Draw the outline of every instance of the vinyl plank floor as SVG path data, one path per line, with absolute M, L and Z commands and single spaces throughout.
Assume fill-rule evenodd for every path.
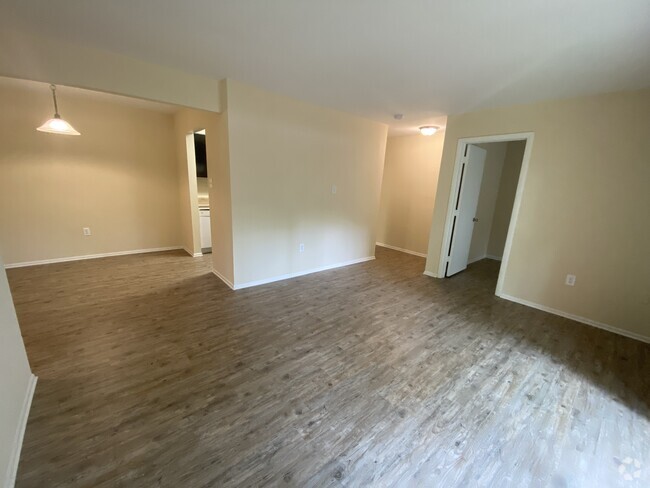
M 650 487 L 650 345 L 494 297 L 499 263 L 481 260 L 451 279 L 437 280 L 422 275 L 424 259 L 378 247 L 375 261 L 233 292 L 210 273 L 210 256 L 192 259 L 180 252 L 127 256 L 8 270 L 8 274 L 32 369 L 39 378 L 26 433 L 17 480 L 17 487 L 199 487 L 246 486 L 617 487 Z

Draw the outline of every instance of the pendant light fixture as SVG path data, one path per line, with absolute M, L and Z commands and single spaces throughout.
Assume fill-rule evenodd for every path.
M 52 92 L 55 113 L 53 117 L 37 128 L 38 131 L 58 134 L 71 135 L 81 135 L 72 126 L 59 115 L 56 96 L 56 87 L 54 84 L 50 84 L 50 88 Z

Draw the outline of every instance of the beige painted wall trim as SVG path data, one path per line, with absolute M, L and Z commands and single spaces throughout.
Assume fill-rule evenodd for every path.
M 31 374 L 24 400 L 19 423 L 17 427 L 12 451 L 12 456 L 4 484 L 5 488 L 13 488 L 15 484 L 23 442 L 30 410 L 38 378 L 36 375 Z
M 382 247 L 398 251 L 417 256 L 426 258 L 428 254 L 414 251 L 394 246 L 379 242 L 376 242 L 376 245 Z
M 650 337 L 642 335 L 600 322 L 591 319 L 566 312 L 513 296 L 505 294 L 497 294 L 500 298 L 533 308 L 556 315 L 588 325 L 595 327 L 623 336 L 647 343 L 650 343 Z
M 534 138 L 534 132 L 517 133 L 463 138 L 458 140 L 454 171 L 449 202 L 448 200 L 447 214 L 443 238 L 443 244 L 440 250 L 440 256 L 437 276 L 444 277 L 447 258 L 446 254 L 450 244 L 452 216 L 458 191 L 461 165 L 465 146 L 469 144 L 476 144 L 525 140 L 526 144 L 514 202 L 499 274 L 496 290 L 497 296 L 501 292 L 508 265 L 508 260 L 512 244 L 512 240 L 517 223 L 518 215 L 525 184 Z
M 237 290 L 257 286 L 279 281 L 295 278 L 301 276 L 338 268 L 370 261 L 375 259 L 374 255 L 348 261 L 297 272 L 260 280 L 247 282 L 233 286 L 221 276 L 215 272 L 215 274 L 230 286 L 233 290 Z
M 57 263 L 84 260 L 127 255 L 178 250 L 182 249 L 187 250 L 180 246 L 172 246 L 168 247 L 164 247 L 144 249 L 131 250 L 96 254 L 75 256 L 42 260 L 4 264 L 6 269 L 7 269 Z

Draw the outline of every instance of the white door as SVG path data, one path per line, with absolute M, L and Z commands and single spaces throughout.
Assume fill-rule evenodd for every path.
M 448 255 L 448 261 L 445 276 L 450 276 L 466 269 L 467 265 L 474 224 L 487 151 L 477 146 L 469 144 L 463 158 L 460 181 L 453 214 L 452 231 Z

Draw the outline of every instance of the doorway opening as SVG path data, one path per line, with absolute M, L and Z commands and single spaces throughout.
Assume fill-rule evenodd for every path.
M 211 178 L 208 174 L 206 139 L 206 129 L 201 129 L 188 134 L 186 138 L 189 184 L 189 190 L 194 241 L 194 256 L 198 256 L 212 252 L 209 190 L 212 185 Z
M 520 202 L 523 192 L 534 133 L 523 133 L 460 139 L 458 144 L 455 167 L 445 228 L 438 277 L 450 277 L 466 269 L 469 264 L 486 258 L 501 261 L 496 293 L 500 295 L 509 257 L 512 240 L 516 226 Z

